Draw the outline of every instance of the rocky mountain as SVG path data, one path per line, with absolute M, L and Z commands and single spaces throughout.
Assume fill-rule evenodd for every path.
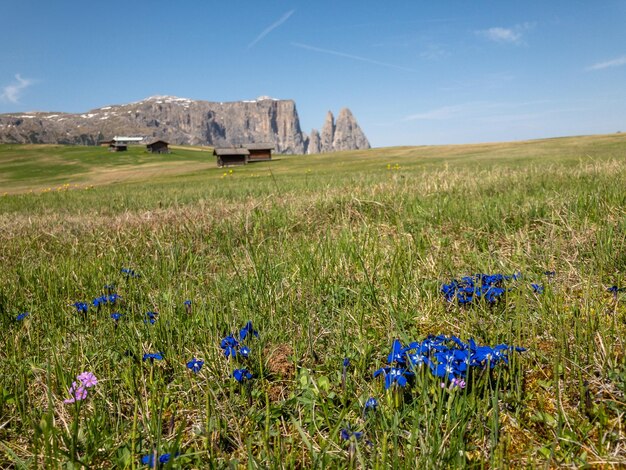
M 95 145 L 100 141 L 110 139 L 116 135 L 146 136 L 148 140 L 162 139 L 174 144 L 224 146 L 252 143 L 274 143 L 277 153 L 301 154 L 322 152 L 331 149 L 369 148 L 369 144 L 349 110 L 342 110 L 336 124 L 331 112 L 328 117 L 330 129 L 328 134 L 324 128 L 322 142 L 316 130 L 308 138 L 301 130 L 295 102 L 291 100 L 280 100 L 264 97 L 250 101 L 228 102 L 212 102 L 165 96 L 155 96 L 135 103 L 106 106 L 81 114 L 42 112 L 0 114 L 0 143 L 49 143 Z
M 328 112 L 320 135 L 316 129 L 312 130 L 309 140 L 308 151 L 309 154 L 331 152 L 335 151 L 361 149 L 369 149 L 370 145 L 368 140 L 349 109 L 345 108 L 340 111 L 336 121 L 331 111 Z

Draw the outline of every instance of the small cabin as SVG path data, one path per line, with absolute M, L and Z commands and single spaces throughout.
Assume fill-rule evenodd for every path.
M 170 152 L 169 147 L 169 143 L 161 140 L 157 140 L 157 141 L 151 143 L 146 146 L 148 152 L 152 153 L 165 154 L 169 154 Z
M 98 145 L 102 147 L 108 147 L 115 143 L 114 142 L 113 140 L 106 140 L 104 141 L 100 141 L 99 140 Z
M 217 163 L 218 167 L 243 165 L 247 164 L 249 159 L 250 153 L 248 149 L 235 147 L 231 147 L 229 148 L 215 148 L 213 154 L 213 155 L 217 157 Z
M 245 147 L 250 151 L 249 158 L 249 162 L 260 161 L 266 161 L 271 160 L 272 154 L 273 149 L 274 151 L 274 145 L 267 143 L 254 143 L 250 144 L 246 144 Z
M 128 150 L 128 146 L 126 144 L 114 143 L 116 142 L 109 144 L 109 151 L 112 152 L 121 152 L 126 151 Z

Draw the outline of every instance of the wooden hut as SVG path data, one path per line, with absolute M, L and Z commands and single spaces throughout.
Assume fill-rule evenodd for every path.
M 167 142 L 161 140 L 157 140 L 157 141 L 151 143 L 146 146 L 148 152 L 152 153 L 165 154 L 170 154 L 169 145 Z
M 113 140 L 105 140 L 104 141 L 100 141 L 99 140 L 98 145 L 102 147 L 108 147 L 115 143 L 114 142 Z
M 228 148 L 215 148 L 213 154 L 213 155 L 217 157 L 217 163 L 218 167 L 244 165 L 248 163 L 250 153 L 248 149 L 239 147 L 232 147 Z
M 266 161 L 271 160 L 272 152 L 275 148 L 273 144 L 265 143 L 255 143 L 244 145 L 250 151 L 249 158 L 249 162 L 260 161 Z
M 112 152 L 119 152 L 126 151 L 128 150 L 128 146 L 126 144 L 114 143 L 116 142 L 109 144 L 109 151 Z

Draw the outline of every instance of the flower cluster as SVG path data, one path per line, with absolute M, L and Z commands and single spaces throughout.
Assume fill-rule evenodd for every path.
M 252 323 L 249 320 L 239 333 L 239 340 L 236 339 L 235 334 L 232 334 L 222 339 L 220 347 L 223 349 L 225 357 L 230 357 L 234 358 L 240 356 L 247 358 L 250 352 L 249 348 L 241 343 L 251 335 L 257 337 L 259 336 L 259 333 L 253 329 Z
M 117 294 L 113 293 L 108 295 L 104 295 L 97 297 L 92 300 L 92 305 L 97 308 L 100 308 L 101 305 L 106 305 L 107 303 L 111 305 L 114 305 L 120 298 L 121 297 Z
M 145 323 L 149 323 L 152 325 L 154 325 L 156 323 L 158 314 L 157 312 L 149 311 L 145 314 L 144 324 Z
M 76 309 L 78 313 L 87 313 L 88 309 L 88 304 L 83 302 L 75 302 L 73 305 Z
M 394 340 L 391 351 L 387 360 L 389 365 L 374 371 L 374 378 L 382 374 L 385 378 L 385 388 L 388 389 L 395 383 L 402 387 L 406 385 L 409 377 L 413 376 L 417 369 L 426 366 L 434 376 L 451 381 L 451 387 L 465 388 L 465 379 L 470 368 L 483 369 L 487 368 L 491 369 L 501 364 L 508 364 L 508 353 L 512 351 L 525 352 L 524 348 L 501 344 L 494 347 L 488 346 L 479 346 L 472 338 L 466 343 L 455 336 L 431 336 L 420 342 L 413 342 L 404 347 L 399 339 Z
M 88 389 L 97 385 L 98 381 L 95 375 L 91 372 L 83 372 L 76 377 L 77 381 L 73 382 L 69 390 L 70 398 L 64 400 L 64 403 L 69 404 L 84 400 L 88 394 L 87 388 Z
M 152 454 L 146 455 L 141 458 L 142 464 L 146 465 L 150 468 L 156 468 L 157 464 L 166 464 L 171 460 L 172 456 L 170 453 L 166 453 L 159 456 Z M 174 457 L 178 456 L 177 453 Z
M 234 359 L 238 357 L 246 359 L 249 357 L 250 349 L 243 342 L 251 337 L 258 337 L 259 333 L 254 329 L 251 321 L 248 321 L 244 327 L 240 329 L 238 336 L 239 339 L 236 338 L 237 334 L 232 334 L 222 339 L 220 346 L 224 352 L 225 357 Z M 252 378 L 253 376 L 247 369 L 243 368 L 239 369 L 235 369 L 232 376 L 236 380 L 241 383 Z
M 505 294 L 507 290 L 504 286 L 507 281 L 520 279 L 521 274 L 517 273 L 512 275 L 494 274 L 479 274 L 472 276 L 468 276 L 462 277 L 460 281 L 455 279 L 448 284 L 443 284 L 441 291 L 449 302 L 457 301 L 461 305 L 465 305 L 483 299 L 490 304 L 494 304 Z

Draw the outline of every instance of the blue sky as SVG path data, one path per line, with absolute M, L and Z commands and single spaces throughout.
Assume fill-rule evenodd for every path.
M 22 0 L 5 2 L 0 21 L 3 37 L 0 53 L 0 112 L 41 111 L 83 112 L 93 108 L 139 100 L 152 95 L 169 95 L 213 101 L 237 101 L 265 95 L 296 101 L 303 131 L 322 127 L 326 111 L 350 107 L 373 146 L 412 145 L 498 141 L 626 131 L 626 0 L 580 1 L 391 1 L 240 1 L 220 2 L 205 0 L 137 0 L 97 2 Z

